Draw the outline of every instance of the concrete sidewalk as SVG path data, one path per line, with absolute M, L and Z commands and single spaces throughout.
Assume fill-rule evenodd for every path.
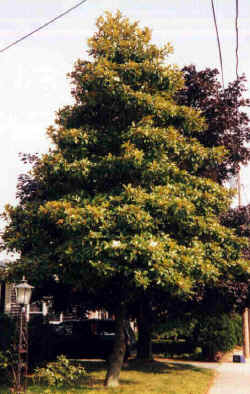
M 183 362 L 186 364 L 192 365 L 199 368 L 205 368 L 212 369 L 216 370 L 216 374 L 214 382 L 209 391 L 208 394 L 250 394 L 250 363 L 245 363 L 221 362 L 217 363 L 211 362 Z M 180 361 L 177 362 L 180 363 Z
M 192 365 L 199 368 L 206 368 L 215 370 L 216 372 L 215 380 L 207 394 L 250 394 L 250 363 L 232 363 L 234 352 L 230 352 L 224 356 L 222 362 L 203 362 L 175 361 L 173 362 L 179 363 L 183 363 L 187 364 Z M 238 351 L 235 353 L 239 354 L 242 352 Z M 172 362 L 174 360 L 168 360 Z
M 208 394 L 250 394 L 250 363 L 219 363 L 217 369 L 217 375 L 215 379 L 214 383 L 210 390 Z
M 217 373 L 214 383 L 210 390 L 208 394 L 250 394 L 250 363 L 233 363 L 233 355 L 235 354 L 242 355 L 242 349 L 238 347 L 232 351 L 225 354 L 222 359 L 220 363 L 218 364 Z

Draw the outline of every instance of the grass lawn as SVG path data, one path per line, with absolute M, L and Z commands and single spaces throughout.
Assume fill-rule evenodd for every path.
M 162 361 L 158 361 L 142 363 L 135 360 L 131 360 L 128 365 L 122 370 L 120 378 L 120 384 L 119 388 L 107 389 L 103 388 L 103 383 L 106 371 L 104 362 L 91 361 L 91 362 L 83 361 L 83 365 L 89 373 L 91 377 L 90 382 L 85 386 L 69 389 L 51 389 L 49 390 L 45 387 L 35 386 L 30 383 L 26 393 L 28 394 L 35 393 L 45 394 L 50 393 L 57 394 L 61 393 L 70 394 L 78 394 L 82 393 L 97 394 L 119 393 L 128 394 L 145 394 L 149 393 L 170 394 L 207 394 L 210 385 L 213 379 L 214 372 L 210 370 L 197 368 L 186 364 L 180 364 Z M 10 392 L 0 387 L 0 394 L 6 394 Z

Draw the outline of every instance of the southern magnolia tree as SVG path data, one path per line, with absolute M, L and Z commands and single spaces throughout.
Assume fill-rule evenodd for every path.
M 185 83 L 183 88 L 177 90 L 175 97 L 177 104 L 188 106 L 200 111 L 201 115 L 205 118 L 207 128 L 205 133 L 199 133 L 195 136 L 202 145 L 210 148 L 214 147 L 223 146 L 227 149 L 227 154 L 222 162 L 217 163 L 216 167 L 199 169 L 196 175 L 205 176 L 209 177 L 221 184 L 236 174 L 239 170 L 240 164 L 246 164 L 250 159 L 250 149 L 246 146 L 250 139 L 249 116 L 242 110 L 250 105 L 250 101 L 243 96 L 246 89 L 244 85 L 245 80 L 244 76 L 228 84 L 227 88 L 224 90 L 218 80 L 218 70 L 207 68 L 198 72 L 193 64 L 182 68 Z M 232 278 L 229 280 L 224 280 L 217 282 L 215 288 L 213 283 L 209 283 L 208 287 L 200 284 L 196 289 L 195 294 L 192 298 L 175 300 L 160 291 L 161 297 L 155 292 L 148 297 L 148 301 L 140 304 L 138 316 L 138 326 L 139 330 L 138 341 L 138 352 L 137 354 L 139 358 L 148 359 L 152 358 L 152 348 L 151 337 L 152 323 L 159 320 L 159 314 L 162 318 L 162 310 L 166 310 L 164 316 L 168 319 L 168 313 L 175 308 L 178 303 L 182 303 L 181 310 L 184 308 L 183 301 L 186 303 L 185 310 L 188 306 L 192 311 L 196 308 L 204 308 L 204 304 L 201 303 L 202 298 L 207 298 L 206 293 L 211 300 L 211 291 L 214 286 L 213 290 L 218 303 L 223 298 L 223 305 L 228 306 L 235 305 L 235 299 L 239 307 L 239 299 L 245 302 L 246 296 L 246 290 L 242 291 L 242 296 L 239 296 L 239 289 L 248 289 L 248 281 L 235 282 L 235 297 L 232 296 Z M 221 288 L 228 284 L 229 295 L 225 291 L 221 292 Z M 168 304 L 162 304 L 161 299 L 168 297 Z M 211 307 L 218 308 L 213 301 Z M 218 291 L 223 294 L 219 297 Z M 152 306 L 152 297 L 154 301 Z M 153 307 L 154 313 L 151 312 Z M 232 224 L 228 227 L 233 227 Z
M 177 68 L 166 64 L 166 58 L 172 50 L 169 44 L 160 48 L 150 43 L 151 35 L 149 28 L 142 29 L 135 23 L 131 23 L 118 12 L 115 16 L 108 13 L 97 21 L 97 32 L 88 40 L 90 60 L 78 60 L 71 75 L 75 104 L 61 109 L 57 115 L 57 126 L 48 128 L 48 134 L 53 143 L 53 148 L 40 159 L 35 161 L 29 176 L 23 183 L 18 207 L 7 206 L 4 215 L 8 222 L 3 238 L 5 249 L 20 252 L 21 256 L 14 269 L 25 274 L 32 280 L 44 280 L 54 275 L 63 283 L 71 284 L 76 288 L 86 288 L 102 292 L 104 305 L 112 305 L 117 319 L 117 331 L 116 340 L 106 379 L 106 386 L 117 385 L 125 347 L 123 324 L 126 317 L 126 306 L 138 296 L 153 288 L 186 294 L 191 293 L 197 283 L 215 282 L 223 276 L 233 276 L 245 270 L 245 263 L 239 259 L 242 241 L 229 229 L 220 225 L 218 217 L 230 207 L 230 193 L 210 179 L 196 175 L 204 170 L 209 171 L 223 161 L 226 153 L 222 147 L 211 148 L 203 147 L 196 137 L 201 133 L 206 133 L 204 121 L 195 109 L 176 104 L 173 97 L 183 85 L 182 74 Z

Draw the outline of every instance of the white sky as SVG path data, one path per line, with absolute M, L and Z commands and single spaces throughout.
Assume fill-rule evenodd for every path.
M 140 21 L 141 26 L 149 26 L 153 31 L 153 41 L 159 44 L 170 41 L 174 47 L 175 52 L 170 61 L 180 66 L 194 64 L 200 69 L 207 67 L 220 67 L 210 0 L 88 0 L 85 4 L 48 27 L 3 53 L 0 53 L 0 137 L 0 157 L 1 179 L 0 186 L 0 212 L 6 203 L 15 203 L 17 176 L 25 170 L 18 157 L 18 152 L 46 152 L 49 146 L 45 133 L 48 126 L 53 123 L 55 111 L 60 107 L 71 102 L 69 83 L 65 75 L 72 70 L 75 59 L 86 57 L 86 40 L 94 33 L 96 18 L 106 10 L 115 11 L 119 9 L 127 16 Z M 0 5 L 0 49 L 79 2 L 79 0 L 1 0 Z M 235 33 L 234 28 L 235 0 L 216 0 L 215 4 L 221 39 L 225 78 L 226 82 L 235 79 Z M 249 81 L 248 90 L 250 86 L 250 0 L 242 0 L 238 2 L 240 7 L 239 24 L 240 43 L 239 49 L 240 73 L 245 73 Z M 242 169 L 243 203 L 250 202 L 250 169 Z

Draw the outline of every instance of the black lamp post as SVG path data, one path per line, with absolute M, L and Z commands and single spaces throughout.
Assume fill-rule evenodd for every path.
M 31 297 L 33 287 L 28 284 L 23 276 L 21 283 L 15 286 L 16 294 L 16 302 L 20 305 L 19 324 L 19 332 L 18 355 L 17 380 L 16 385 L 17 393 L 26 392 L 26 383 L 25 379 L 24 379 L 24 383 L 22 388 L 22 376 L 25 378 L 27 374 L 28 370 L 28 333 L 26 317 L 26 306 L 29 305 Z

